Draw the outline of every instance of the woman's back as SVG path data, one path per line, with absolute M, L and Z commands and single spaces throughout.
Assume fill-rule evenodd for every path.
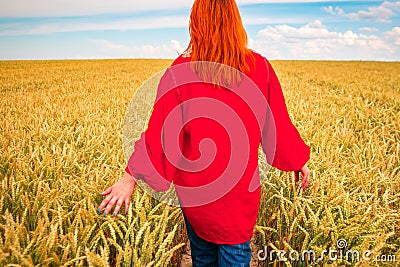
M 183 156 L 192 161 L 178 171 L 174 178 L 174 182 L 181 204 L 186 215 L 197 235 L 209 241 L 220 244 L 232 244 L 246 241 L 252 236 L 252 229 L 256 219 L 259 197 L 259 187 L 257 183 L 260 179 L 258 175 L 257 165 L 258 161 L 258 149 L 261 138 L 260 126 L 257 117 L 264 123 L 266 111 L 266 101 L 257 101 L 263 99 L 263 92 L 243 76 L 240 85 L 229 88 L 216 87 L 212 84 L 199 82 L 186 84 L 179 87 L 185 137 L 183 141 Z M 266 67 L 260 56 L 250 72 L 254 78 L 258 77 L 266 77 Z M 252 91 L 250 99 L 243 95 L 242 90 Z M 191 60 L 179 58 L 174 64 L 181 64 Z M 250 189 L 252 178 L 256 184 Z M 256 109 L 265 111 L 254 114 Z
M 219 244 L 233 244 L 250 239 L 257 216 L 260 190 L 260 178 L 258 168 L 258 150 L 260 142 L 270 164 L 283 170 L 299 170 L 309 158 L 309 148 L 304 143 L 289 118 L 280 85 L 276 75 L 268 61 L 260 55 L 253 52 L 254 61 L 247 76 L 242 73 L 240 83 L 226 88 L 204 81 L 196 72 L 190 57 L 180 56 L 167 71 L 159 85 L 154 111 L 150 119 L 149 126 L 143 138 L 135 146 L 135 151 L 128 164 L 128 169 L 133 176 L 142 178 L 156 190 L 166 190 L 169 186 L 173 182 L 184 212 L 198 235 L 206 240 Z M 217 65 L 203 62 L 201 68 L 212 70 Z M 149 161 L 143 161 L 143 157 L 148 157 Z M 146 177 L 142 173 L 152 174 Z

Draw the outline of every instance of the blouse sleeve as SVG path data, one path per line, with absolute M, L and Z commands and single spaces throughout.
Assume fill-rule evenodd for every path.
M 125 171 L 131 175 L 137 180 L 142 180 L 155 190 L 160 191 L 168 190 L 173 179 L 176 168 L 168 161 L 164 150 L 165 146 L 165 142 L 164 137 L 165 127 L 164 123 L 166 118 L 174 108 L 179 107 L 180 103 L 178 91 L 175 87 L 174 77 L 170 69 L 167 69 L 158 86 L 157 94 L 152 113 L 150 117 L 147 130 L 142 134 L 140 139 L 134 143 L 134 151 L 128 161 Z M 181 121 L 181 116 L 175 116 L 172 123 L 167 127 L 180 127 Z M 182 134 L 180 134 L 179 140 L 182 144 Z
M 263 150 L 266 155 L 267 161 L 272 166 L 284 171 L 293 171 L 300 170 L 310 158 L 310 147 L 305 144 L 298 131 L 292 123 L 289 116 L 280 83 L 274 70 L 270 63 L 266 59 L 266 63 L 268 71 L 267 101 L 269 105 L 269 112 L 267 112 L 266 120 L 263 128 L 262 139 L 261 141 Z

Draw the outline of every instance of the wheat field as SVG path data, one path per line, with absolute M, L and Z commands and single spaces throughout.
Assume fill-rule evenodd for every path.
M 132 205 L 127 215 L 119 215 L 115 218 L 101 216 L 96 210 L 102 198 L 97 194 L 120 178 L 126 163 L 122 146 L 122 131 L 125 113 L 130 100 L 140 86 L 149 78 L 169 65 L 171 60 L 84 60 L 80 61 L 0 61 L 0 181 L 0 266 L 178 266 L 187 241 L 183 220 L 179 209 L 156 201 L 137 187 L 132 197 Z M 311 150 L 311 183 L 306 191 L 302 192 L 293 181 L 293 174 L 272 169 L 268 172 L 261 153 L 260 161 L 263 184 L 259 218 L 254 231 L 254 248 L 290 251 L 314 250 L 317 256 L 329 248 L 336 248 L 338 239 L 346 240 L 346 249 L 371 252 L 368 260 L 361 258 L 357 261 L 324 258 L 319 261 L 273 260 L 258 261 L 259 266 L 395 266 L 400 263 L 400 63 L 305 61 L 272 61 L 281 82 L 291 118 Z

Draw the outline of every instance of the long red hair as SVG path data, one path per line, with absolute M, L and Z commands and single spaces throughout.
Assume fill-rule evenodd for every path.
M 203 61 L 220 63 L 231 67 L 243 73 L 247 74 L 251 70 L 246 60 L 248 56 L 254 63 L 254 58 L 252 52 L 247 47 L 248 41 L 246 32 L 242 22 L 238 7 L 235 0 L 195 0 L 191 11 L 189 29 L 191 39 L 188 47 L 186 53 L 190 53 L 191 61 Z M 195 68 L 200 77 L 206 80 L 226 85 L 230 85 L 234 82 L 240 82 L 240 76 L 237 71 L 233 72 L 227 69 L 229 68 L 215 67 L 210 71 L 210 64 L 206 64 L 206 69 L 200 67 L 197 63 Z M 208 74 L 212 74 L 210 78 Z

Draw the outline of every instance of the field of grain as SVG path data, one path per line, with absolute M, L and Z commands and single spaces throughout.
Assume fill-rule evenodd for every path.
M 97 60 L 93 61 L 18 61 L 0 62 L 0 266 L 134 266 L 178 266 L 187 240 L 180 210 L 154 200 L 137 187 L 133 195 L 131 208 L 126 216 L 120 214 L 115 218 L 101 216 L 96 210 L 102 198 L 98 193 L 119 179 L 126 165 L 122 146 L 122 130 L 126 109 L 137 88 L 153 75 L 169 65 L 170 60 Z M 286 173 L 273 169 L 265 174 L 265 162 L 260 154 L 263 179 L 260 213 L 254 236 L 254 248 L 291 251 L 314 250 L 318 256 L 329 248 L 336 249 L 339 238 L 347 243 L 343 250 L 370 251 L 369 260 L 362 257 L 357 261 L 325 257 L 314 262 L 297 260 L 275 261 L 269 266 L 397 266 L 400 262 L 400 63 L 300 61 L 272 61 L 281 81 L 291 117 L 303 138 L 311 147 L 311 159 L 308 165 L 312 171 L 310 187 L 304 193 L 294 185 L 292 173 Z M 258 261 L 261 267 L 272 261 Z

